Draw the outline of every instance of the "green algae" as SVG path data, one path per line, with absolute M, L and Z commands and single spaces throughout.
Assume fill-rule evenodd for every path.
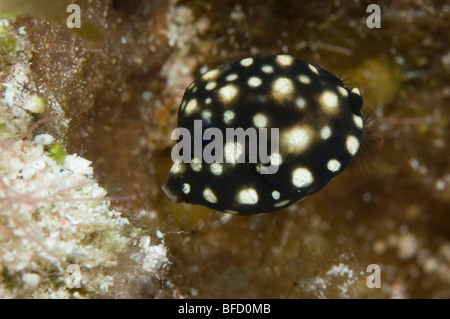
M 7 66 L 12 63 L 16 55 L 16 40 L 13 35 L 9 33 L 4 31 L 0 31 L 0 71 L 1 71 Z
M 64 162 L 64 158 L 68 155 L 70 155 L 65 151 L 64 146 L 58 143 L 56 143 L 51 145 L 48 148 L 48 156 L 53 159 L 59 164 L 61 164 Z

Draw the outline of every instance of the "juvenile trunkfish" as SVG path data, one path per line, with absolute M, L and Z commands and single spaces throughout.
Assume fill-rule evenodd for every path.
M 222 212 L 244 215 L 250 215 L 277 211 L 305 198 L 321 189 L 345 169 L 350 163 L 359 150 L 363 133 L 364 123 L 361 111 L 363 102 L 359 89 L 346 87 L 342 80 L 318 66 L 296 58 L 290 55 L 283 54 L 247 58 L 209 71 L 194 81 L 185 91 L 178 113 L 178 127 L 187 128 L 193 137 L 194 120 L 201 120 L 203 130 L 213 127 L 225 132 L 227 128 L 279 128 L 279 151 L 270 155 L 270 165 L 278 166 L 275 174 L 262 174 L 261 168 L 268 163 L 234 162 L 212 163 L 200 162 L 191 156 L 191 163 L 176 160 L 170 170 L 167 182 L 162 188 L 165 194 L 175 202 L 183 202 L 202 205 Z M 232 157 L 243 153 L 248 154 L 249 145 L 223 143 L 223 157 Z M 203 143 L 202 148 L 206 147 L 209 143 Z

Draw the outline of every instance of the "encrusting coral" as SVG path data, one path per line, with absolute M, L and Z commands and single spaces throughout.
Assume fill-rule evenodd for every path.
M 122 284 L 130 274 L 160 278 L 169 265 L 163 235 L 158 231 L 156 244 L 139 228 L 134 226 L 117 211 L 111 209 L 105 189 L 98 185 L 94 178 L 91 162 L 75 154 L 67 154 L 59 142 L 60 138 L 47 133 L 35 134 L 34 130 L 39 123 L 31 127 L 33 116 L 44 112 L 45 103 L 30 77 L 29 58 L 24 37 L 9 26 L 8 20 L 2 20 L 0 34 L 13 40 L 16 45 L 1 47 L 15 57 L 1 68 L 3 94 L 0 100 L 0 298 L 20 297 L 55 298 L 104 296 L 113 295 L 126 296 L 128 287 Z M 126 258 L 127 273 L 112 270 Z M 73 272 L 73 264 L 78 272 Z

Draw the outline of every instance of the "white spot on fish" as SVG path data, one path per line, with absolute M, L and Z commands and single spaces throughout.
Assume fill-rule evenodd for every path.
M 304 98 L 300 97 L 298 99 L 297 97 L 296 103 L 297 107 L 301 109 L 303 109 L 306 105 L 306 100 Z
M 290 202 L 289 200 L 285 200 L 283 201 L 282 201 L 278 203 L 274 204 L 274 207 L 278 207 L 276 208 L 282 207 L 286 205 Z
M 361 94 L 359 89 L 357 88 L 353 88 L 351 91 L 351 92 L 356 94 L 360 96 Z
M 291 95 L 294 91 L 294 85 L 290 79 L 285 77 L 278 77 L 274 82 L 272 86 L 272 93 L 276 100 L 282 100 L 287 98 L 291 96 Z
M 225 79 L 230 82 L 230 81 L 234 81 L 234 80 L 238 79 L 238 75 L 235 73 L 227 75 Z
M 321 137 L 325 140 L 329 138 L 330 137 L 332 132 L 331 131 L 330 127 L 328 126 L 324 126 L 320 132 Z
M 215 82 L 208 82 L 206 86 L 205 87 L 206 90 L 210 90 L 209 91 L 214 89 L 217 85 L 217 83 Z
M 285 67 L 290 66 L 293 62 L 294 60 L 292 56 L 288 55 L 278 55 L 276 59 L 276 62 L 281 66 Z
M 210 71 L 209 71 L 202 76 L 202 79 L 208 81 L 215 80 L 220 74 L 220 73 L 219 69 L 214 69 Z
M 363 128 L 363 122 L 362 117 L 355 115 L 353 115 L 353 119 L 356 126 L 361 129 Z
M 267 65 L 263 65 L 261 68 L 262 72 L 269 74 L 273 73 L 274 71 L 274 70 L 273 66 L 269 65 L 265 64 Z
M 310 185 L 312 184 L 314 180 L 312 175 L 309 169 L 301 167 L 296 169 L 295 169 L 292 174 L 292 181 L 293 185 L 299 188 L 305 187 Z
M 181 111 L 184 112 L 185 106 L 186 108 L 187 101 L 185 100 L 183 100 L 182 104 L 180 106 Z
M 198 110 L 198 103 L 196 99 L 191 99 L 187 104 L 184 111 L 186 115 L 189 115 Z
M 299 83 L 300 82 L 304 84 L 309 84 L 311 83 L 311 79 L 307 76 L 305 75 L 302 75 L 298 76 Z
M 275 152 L 270 155 L 270 159 L 271 165 L 276 166 L 280 166 L 282 163 L 282 158 L 280 154 Z
M 186 183 L 185 182 L 182 186 L 182 192 L 187 195 L 188 194 L 189 194 L 191 189 L 190 184 Z
M 229 142 L 225 144 L 224 150 L 224 154 L 226 163 L 229 163 L 236 164 L 239 158 L 243 151 L 243 147 L 242 144 L 233 142 Z
M 345 88 L 341 87 L 338 87 L 338 90 L 340 94 L 344 97 L 347 97 L 348 96 L 348 92 Z
M 238 194 L 238 203 L 240 204 L 249 205 L 253 205 L 257 203 L 259 199 L 258 195 L 255 189 L 251 188 L 244 188 L 246 189 L 242 189 Z
M 231 124 L 231 123 L 235 117 L 235 113 L 233 111 L 229 110 L 228 110 L 224 112 L 223 117 L 225 123 L 227 124 Z
M 338 97 L 334 92 L 330 91 L 326 91 L 322 93 L 320 97 L 320 102 L 323 107 L 325 107 L 326 110 L 334 110 L 337 108 L 338 104 Z
M 275 191 L 272 192 L 272 196 L 274 200 L 278 200 L 280 198 L 280 194 L 279 192 L 275 190 Z
M 249 86 L 253 87 L 257 87 L 261 85 L 262 81 L 260 78 L 256 77 L 250 77 L 247 83 L 248 83 Z
M 253 123 L 255 127 L 259 128 L 263 128 L 267 127 L 268 121 L 267 117 L 264 114 L 258 113 L 253 117 Z
M 308 68 L 314 73 L 318 75 L 319 73 L 316 67 L 310 64 L 308 64 Z
M 212 113 L 210 113 L 212 112 L 208 110 L 204 110 L 202 113 L 202 118 L 206 120 L 211 120 Z
M 250 66 L 253 62 L 253 58 L 248 58 L 241 60 L 240 63 L 242 66 L 246 67 Z
M 346 147 L 349 153 L 353 156 L 356 154 L 359 148 L 360 144 L 357 138 L 353 136 L 349 135 L 346 140 Z
M 193 82 L 188 86 L 187 90 L 191 90 L 196 86 L 196 82 L 195 81 Z
M 226 103 L 230 102 L 234 99 L 235 99 L 238 93 L 238 89 L 236 86 L 232 85 L 228 85 L 223 87 L 219 90 L 219 96 L 224 103 Z
M 191 165 L 192 170 L 197 171 L 195 172 L 199 172 L 201 170 L 202 166 L 202 164 L 199 158 L 193 158 L 190 165 Z
M 185 172 L 186 168 L 185 163 L 180 161 L 175 161 L 170 170 L 170 173 L 175 174 L 180 174 Z
M 282 139 L 283 144 L 282 145 L 287 148 L 288 152 L 298 153 L 306 149 L 308 146 L 312 138 L 311 133 L 309 129 L 303 127 L 297 126 L 283 133 L 283 141 Z
M 210 165 L 210 169 L 211 173 L 217 176 L 221 175 L 223 171 L 223 168 L 222 164 L 218 163 L 213 163 Z
M 332 159 L 328 161 L 327 166 L 328 170 L 330 170 L 332 172 L 336 172 L 340 169 L 341 165 L 341 164 L 338 160 L 334 159 Z
M 213 191 L 209 188 L 205 188 L 203 192 L 203 196 L 205 200 L 211 203 L 217 203 L 217 198 Z

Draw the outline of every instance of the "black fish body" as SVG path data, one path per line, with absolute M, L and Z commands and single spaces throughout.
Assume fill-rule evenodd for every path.
M 305 198 L 322 188 L 346 168 L 355 156 L 360 146 L 363 131 L 362 98 L 358 89 L 348 89 L 341 80 L 320 67 L 288 55 L 273 55 L 247 58 L 209 71 L 191 84 L 183 96 L 178 115 L 178 127 L 186 129 L 190 134 L 191 151 L 196 147 L 204 151 L 211 139 L 195 140 L 195 120 L 203 135 L 210 128 L 216 128 L 223 133 L 222 161 L 210 163 L 191 154 L 187 162 L 173 157 L 174 162 L 163 190 L 168 196 L 176 201 L 202 205 L 223 212 L 246 215 L 277 211 Z M 240 142 L 227 143 L 226 136 L 227 129 L 241 128 L 245 131 L 250 128 L 259 133 L 264 128 L 267 132 L 267 144 L 250 143 L 250 138 Z M 267 164 L 258 158 L 252 162 L 249 154 L 263 145 L 271 151 L 272 137 L 276 136 L 274 129 L 278 129 L 278 151 L 270 154 L 270 160 Z M 268 173 L 264 170 L 269 166 L 276 169 L 274 173 Z

